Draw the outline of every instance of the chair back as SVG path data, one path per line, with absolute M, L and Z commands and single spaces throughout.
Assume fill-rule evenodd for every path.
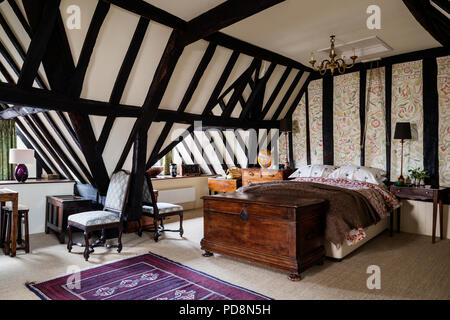
M 143 204 L 153 206 L 155 214 L 156 213 L 158 213 L 158 209 L 156 197 L 153 190 L 154 190 L 152 184 L 150 174 L 146 172 L 145 174 L 145 178 L 143 190 Z
M 128 198 L 128 194 L 130 182 L 130 173 L 124 170 L 115 171 L 111 177 L 106 197 L 105 203 L 104 210 L 116 212 L 121 216 L 123 212 Z

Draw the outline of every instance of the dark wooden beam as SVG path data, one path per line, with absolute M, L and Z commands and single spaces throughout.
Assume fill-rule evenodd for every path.
M 333 102 L 334 94 L 333 96 L 334 88 L 333 82 L 334 78 L 331 74 L 324 75 L 323 84 L 323 117 L 322 121 L 323 125 L 322 127 L 323 133 L 323 164 L 328 165 L 334 165 L 334 154 L 333 123 Z
M 139 51 L 149 25 L 149 20 L 141 17 L 139 21 L 128 49 L 118 74 L 110 97 L 109 102 L 113 104 L 119 104 L 124 92 L 125 87 Z M 97 153 L 102 154 L 106 145 L 108 138 L 113 126 L 116 117 L 113 115 L 109 115 L 106 120 L 97 143 Z
M 422 26 L 426 30 L 430 33 L 432 37 L 443 45 L 443 46 L 450 47 L 450 27 L 449 18 L 442 13 L 430 4 L 430 0 L 403 0 L 403 2 L 415 18 Z M 448 8 L 448 2 L 447 5 Z
M 222 115 L 223 118 L 230 118 L 231 114 L 232 114 L 237 103 L 242 96 L 242 94 L 250 79 L 257 66 L 261 63 L 261 61 L 254 58 L 250 66 L 244 72 L 240 78 L 239 84 L 238 84 L 234 90 L 232 95 L 226 106 L 226 108 Z
M 20 9 L 15 0 L 8 0 L 8 2 L 12 9 L 15 14 L 19 20 L 19 21 L 26 32 L 30 37 L 31 39 L 32 33 L 31 28 L 23 15 Z
M 277 64 L 273 63 L 272 62 L 262 79 L 258 80 L 256 85 L 251 94 L 240 115 L 240 120 L 244 120 L 252 109 L 256 107 L 257 102 L 261 95 L 263 96 L 264 94 L 264 90 L 266 86 L 267 82 L 272 74 Z M 259 73 L 257 69 L 257 71 L 257 76 Z
M 221 116 L 205 116 L 197 114 L 185 113 L 180 114 L 175 111 L 161 109 L 157 111 L 154 121 L 173 121 L 178 123 L 189 124 L 193 124 L 197 121 L 201 121 L 203 126 L 212 127 L 237 128 L 247 129 L 248 128 L 279 128 L 279 121 L 263 120 L 248 120 L 242 121 L 237 118 L 224 118 Z
M 291 117 L 293 113 L 297 107 L 299 102 L 304 94 L 308 92 L 308 88 L 312 74 L 309 74 L 309 75 L 302 87 L 299 93 L 296 98 L 293 102 L 291 106 L 286 115 L 286 118 Z
M 204 159 L 207 166 L 211 173 L 212 174 L 217 174 L 212 164 L 210 156 L 203 148 L 203 147 L 195 134 L 195 132 L 192 132 L 191 135 L 196 147 Z
M 269 111 L 287 79 L 292 69 L 291 67 L 287 67 L 284 72 L 273 91 L 266 104 L 262 111 L 262 112 L 259 118 L 261 120 L 263 120 Z
M 423 60 L 423 122 L 423 142 L 424 168 L 429 174 L 431 178 L 426 182 L 434 186 L 439 186 L 439 142 L 437 137 L 439 136 L 439 96 L 437 84 L 438 70 L 437 60 L 434 58 L 428 58 Z
M 69 178 L 70 179 L 74 179 L 74 178 L 57 153 L 50 144 L 45 138 L 39 130 L 37 126 L 32 122 L 32 120 L 27 117 L 23 117 L 23 119 L 28 126 L 39 141 L 44 147 L 47 152 L 49 153 L 52 158 L 57 164 L 62 171 L 65 177 Z
M 386 169 L 388 181 L 391 181 L 391 143 L 392 139 L 391 128 L 391 121 L 392 99 L 392 65 L 387 65 L 385 68 L 385 92 L 386 114 L 385 124 L 386 126 Z
M 55 173 L 59 175 L 60 177 L 64 177 L 63 176 L 57 167 L 50 159 L 30 133 L 28 131 L 24 124 L 23 125 L 22 120 L 18 119 L 16 122 L 17 127 L 21 132 L 25 134 L 28 140 L 32 145 L 34 150 L 38 153 L 43 160 L 48 166 L 42 166 L 47 169 L 45 169 L 47 173 Z
M 235 23 L 264 10 L 277 4 L 286 1 L 284 0 L 264 0 L 252 1 L 228 0 L 210 10 L 191 20 L 187 24 L 185 30 L 183 30 L 184 45 L 187 45 L 214 33 Z
M 216 144 L 213 138 L 207 130 L 205 130 L 204 133 L 212 147 L 220 164 L 222 168 L 225 172 L 228 170 L 228 167 L 226 163 L 225 162 L 225 158 L 219 151 Z M 217 129 L 212 129 L 212 131 L 217 131 Z
M 64 146 L 68 151 L 71 156 L 74 160 L 76 164 L 80 169 L 90 184 L 95 184 L 95 182 L 92 176 L 89 171 L 83 163 L 80 158 L 78 154 L 73 148 L 59 128 L 52 116 L 48 113 L 43 113 L 43 116 L 47 121 L 50 125 L 50 126 L 62 142 Z M 82 182 L 86 179 L 80 179 L 79 178 L 80 182 Z
M 272 120 L 277 120 L 281 113 L 284 109 L 286 105 L 286 104 L 292 95 L 300 80 L 303 74 L 303 71 L 298 71 L 293 81 L 289 87 L 278 107 L 272 117 Z M 301 100 L 301 95 L 300 98 Z
M 201 79 L 215 52 L 217 46 L 210 43 L 207 48 L 198 67 L 197 68 L 195 73 L 188 87 L 178 108 L 178 112 L 180 113 L 184 112 L 186 108 L 191 100 L 194 93 Z
M 37 88 L 21 89 L 14 85 L 4 83 L 0 83 L 0 102 L 16 105 L 9 111 L 11 116 L 3 118 L 8 119 L 17 116 L 23 116 L 34 113 L 42 112 L 46 110 L 53 110 L 84 114 L 85 115 L 92 115 L 107 116 L 112 114 L 119 117 L 138 117 L 141 113 L 140 107 L 123 105 L 114 105 L 107 102 L 103 102 L 92 100 L 76 98 L 72 98 L 49 91 Z M 18 113 L 14 116 L 13 112 Z
M 213 109 L 217 104 L 218 98 L 230 75 L 232 70 L 233 69 L 240 54 L 238 51 L 233 51 L 233 52 L 228 61 L 215 87 L 203 111 L 203 115 L 209 115 Z
M 179 58 L 180 58 L 184 48 L 180 44 L 179 38 L 180 36 L 178 32 L 173 31 L 166 46 L 154 75 L 153 80 L 148 91 L 146 98 L 142 107 L 143 114 L 135 123 L 117 164 L 115 169 L 121 169 L 128 155 L 136 133 L 139 129 L 144 128 L 148 130 L 157 113 L 159 106 Z
M 126 212 L 125 221 L 128 222 L 133 221 L 137 221 L 141 219 L 142 211 L 143 188 L 144 184 L 145 174 L 145 166 L 147 147 L 147 132 L 141 129 L 136 136 L 134 144 L 132 161 L 133 161 L 131 176 L 131 181 L 129 194 L 128 207 Z
M 103 0 L 105 1 L 139 15 L 145 17 L 150 20 L 153 20 L 159 23 L 175 29 L 181 29 L 185 28 L 186 22 L 182 19 L 179 18 L 174 15 L 169 13 L 146 2 L 142 0 Z
M 365 138 L 366 130 L 365 132 L 366 110 L 366 97 L 367 75 L 367 71 L 364 67 L 360 71 L 360 85 L 359 89 L 360 99 L 359 103 L 360 105 L 359 109 L 360 121 L 360 158 L 360 165 L 363 166 L 365 165 Z
M 148 160 L 147 161 L 146 165 L 146 169 L 149 169 L 152 164 L 160 159 L 155 159 L 161 150 L 161 148 L 164 143 L 168 137 L 169 133 L 173 126 L 173 122 L 169 121 L 167 122 L 166 122 L 163 129 L 160 134 Z
M 50 0 L 45 2 L 42 18 L 32 38 L 27 54 L 26 58 L 23 64 L 17 85 L 20 87 L 25 88 L 31 87 L 37 75 L 38 69 L 41 63 L 47 48 L 48 43 L 51 37 L 53 28 L 59 11 L 60 0 Z
M 48 173 L 52 173 L 52 171 L 45 161 L 41 157 L 38 152 L 18 126 L 16 128 L 16 134 L 21 140 L 27 148 L 28 149 L 36 150 L 34 156 L 38 165 L 42 168 Z M 36 179 L 40 176 L 37 174 Z
M 172 142 L 165 148 L 155 157 L 151 160 L 153 161 L 148 162 L 147 165 L 148 168 L 154 165 L 158 159 L 160 159 L 173 149 L 174 149 L 176 145 L 180 143 L 184 138 L 193 132 L 194 128 L 194 126 L 193 125 L 186 129 L 186 130 L 178 139 Z

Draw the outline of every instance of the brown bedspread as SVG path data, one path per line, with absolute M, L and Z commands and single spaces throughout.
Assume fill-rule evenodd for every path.
M 299 183 L 295 181 L 275 181 L 248 185 L 237 190 L 238 192 L 276 195 L 279 194 L 288 195 L 297 198 L 315 198 L 326 199 L 329 203 L 326 218 L 325 238 L 337 246 L 342 244 L 350 230 L 360 227 L 365 228 L 379 221 L 380 217 L 368 200 L 360 193 L 356 191 L 319 183 L 305 182 Z

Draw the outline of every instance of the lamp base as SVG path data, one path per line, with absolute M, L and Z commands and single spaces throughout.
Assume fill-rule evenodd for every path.
M 405 184 L 405 180 L 403 176 L 401 174 L 398 178 L 397 183 L 396 181 L 395 185 L 403 185 Z
M 28 170 L 25 164 L 18 164 L 15 170 L 14 175 L 15 179 L 19 182 L 23 182 L 22 183 L 26 181 L 28 177 Z

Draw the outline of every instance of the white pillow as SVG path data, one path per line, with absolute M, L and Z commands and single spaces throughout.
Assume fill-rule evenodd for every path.
M 386 180 L 386 173 L 384 170 L 376 168 L 360 166 L 355 166 L 351 165 L 349 166 L 343 166 L 333 171 L 328 177 L 334 179 L 344 179 L 353 180 L 372 183 L 375 184 L 383 184 L 383 181 Z
M 326 178 L 337 168 L 336 166 L 328 165 L 307 165 L 299 168 L 293 173 L 288 177 L 291 178 L 300 178 L 319 177 Z

